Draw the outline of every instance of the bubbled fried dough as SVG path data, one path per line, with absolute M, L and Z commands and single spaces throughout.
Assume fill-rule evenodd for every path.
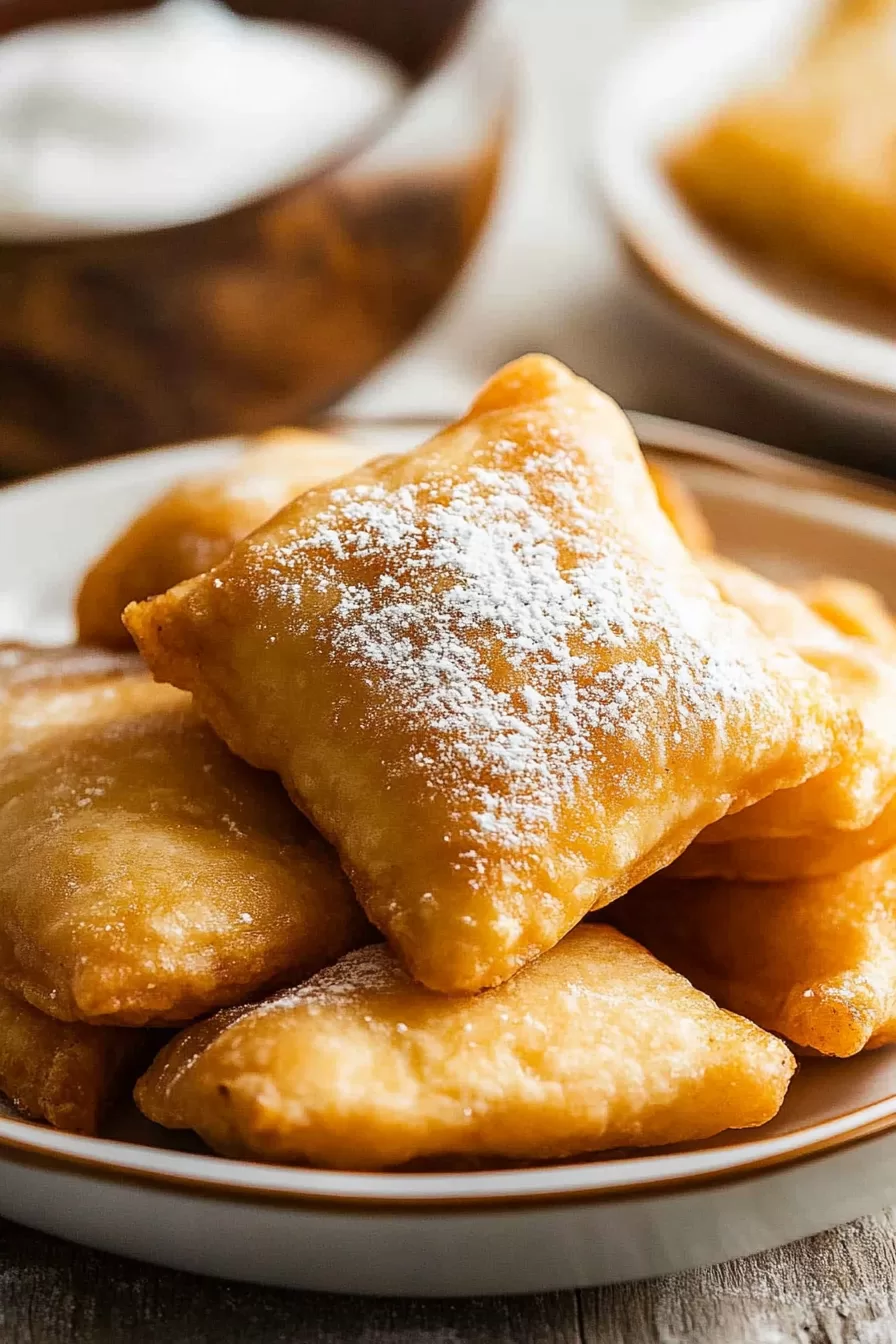
M 83 581 L 77 601 L 79 640 L 112 648 L 129 647 L 131 640 L 120 619 L 127 603 L 161 593 L 182 580 L 207 570 L 224 558 L 235 543 L 305 489 L 348 472 L 373 456 L 372 450 L 351 445 L 331 435 L 302 429 L 284 429 L 261 436 L 237 459 L 216 470 L 177 483 L 139 515 L 94 564 Z
M 217 1151 L 267 1160 L 372 1169 L 460 1154 L 523 1160 L 560 1157 L 612 1148 L 666 1144 L 707 1137 L 728 1128 L 761 1125 L 779 1110 L 795 1064 L 784 1044 L 742 1019 L 725 1012 L 638 946 L 607 926 L 585 924 L 505 985 L 474 997 L 440 997 L 410 980 L 385 944 L 363 949 L 299 987 L 256 1007 L 235 1009 L 187 1030 L 164 1051 L 139 1084 L 135 1096 L 146 1116 L 170 1128 L 194 1128 Z
M 57 726 L 26 749 L 0 753 L 0 984 L 58 1019 L 133 1026 L 185 1020 L 331 962 L 368 937 L 368 928 L 332 851 L 290 804 L 275 778 L 252 770 L 232 755 L 193 711 L 189 697 L 144 675 L 111 681 L 98 721 L 83 718 Z
M 811 610 L 799 596 L 726 559 L 705 556 L 701 564 L 728 600 L 742 607 L 768 635 L 784 640 L 806 660 L 827 674 L 842 702 L 855 714 L 859 731 L 857 740 L 838 762 L 798 788 L 780 791 L 740 814 L 722 819 L 701 840 L 708 842 L 752 837 L 817 836 L 826 840 L 832 831 L 861 831 L 872 826 L 896 792 L 896 662 L 867 641 L 845 636 Z
M 896 848 L 846 872 L 823 879 L 754 884 L 737 881 L 685 881 L 659 874 L 623 899 L 611 912 L 612 921 L 724 1005 L 796 1043 L 828 1055 L 845 1056 L 896 1041 Z
M 0 1091 L 30 1118 L 43 1120 L 60 1129 L 94 1135 L 106 1110 L 130 1086 L 149 1054 L 150 1032 L 58 1022 L 0 988 Z
M 244 542 L 216 569 L 126 613 L 126 621 L 156 675 L 193 691 L 201 711 L 239 756 L 280 774 L 295 801 L 337 849 L 362 903 L 419 981 L 446 992 L 472 991 L 501 982 L 555 943 L 593 906 L 602 906 L 675 857 L 711 820 L 823 769 L 851 729 L 824 676 L 760 634 L 744 614 L 725 603 L 688 554 L 661 510 L 629 423 L 614 403 L 552 359 L 531 355 L 506 367 L 486 385 L 467 416 L 419 449 L 305 494 Z

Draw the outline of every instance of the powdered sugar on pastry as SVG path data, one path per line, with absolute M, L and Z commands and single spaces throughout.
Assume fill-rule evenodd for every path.
M 761 634 L 746 614 L 725 603 L 686 551 L 660 509 L 629 424 L 614 403 L 549 359 L 532 356 L 508 367 L 486 386 L 467 417 L 403 458 L 374 463 L 341 481 L 303 495 L 243 543 L 214 572 L 127 612 L 127 622 L 156 674 L 193 691 L 200 708 L 234 750 L 258 766 L 278 770 L 297 803 L 335 846 L 366 911 L 398 949 L 414 977 L 451 993 L 496 984 L 553 944 L 592 906 L 605 904 L 678 854 L 697 832 L 730 809 L 805 779 L 828 764 L 846 725 L 827 678 Z
M 303 624 L 303 590 L 313 587 L 329 608 L 322 622 L 315 606 L 313 636 L 331 660 L 354 669 L 438 743 L 437 753 L 422 747 L 417 757 L 435 791 L 458 796 L 465 816 L 474 797 L 473 819 L 481 833 L 499 833 L 508 849 L 528 849 L 534 828 L 550 824 L 591 772 L 607 737 L 624 740 L 635 753 L 653 733 L 657 700 L 671 704 L 676 733 L 688 719 L 712 725 L 762 690 L 754 659 L 743 657 L 743 627 L 736 617 L 722 631 L 706 599 L 709 588 L 683 589 L 679 574 L 653 569 L 646 584 L 643 563 L 599 527 L 584 463 L 556 436 L 522 462 L 513 441 L 493 444 L 494 466 L 473 469 L 466 478 L 402 484 L 396 491 L 369 482 L 334 490 L 309 531 L 258 545 L 271 596 Z M 596 673 L 587 652 L 597 646 L 612 665 Z M 373 710 L 366 727 L 377 729 Z

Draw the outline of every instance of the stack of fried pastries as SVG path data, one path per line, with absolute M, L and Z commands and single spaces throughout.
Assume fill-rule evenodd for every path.
M 252 517 L 204 573 L 186 536 L 213 535 L 216 492 L 227 532 L 236 495 L 253 496 L 251 457 L 174 492 L 176 517 L 156 503 L 97 564 L 81 590 L 81 631 L 112 632 L 126 594 L 125 624 L 145 663 L 114 629 L 103 650 L 0 650 L 0 1023 L 0 1087 L 27 1113 L 86 1131 L 160 1043 L 152 1029 L 182 1027 L 146 1070 L 134 1093 L 146 1117 L 170 1128 L 193 1128 L 220 1153 L 371 1169 L 423 1161 L 548 1158 L 693 1140 L 770 1120 L 781 1104 L 796 1064 L 786 1039 L 838 1054 L 887 1040 L 890 968 L 881 951 L 896 769 L 896 736 L 884 711 L 896 673 L 882 630 L 890 620 L 872 593 L 833 583 L 800 597 L 721 559 L 695 501 L 662 467 L 647 469 L 627 420 L 610 400 L 551 359 L 529 355 L 497 373 L 462 419 L 413 452 L 372 461 L 341 447 L 329 464 L 320 438 L 283 440 L 305 462 L 256 457 L 275 516 Z M 785 949 L 771 935 L 756 974 L 726 922 L 744 891 L 801 931 Z

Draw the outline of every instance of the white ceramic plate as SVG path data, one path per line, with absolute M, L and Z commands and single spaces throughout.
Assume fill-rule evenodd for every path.
M 65 1135 L 0 1111 L 0 1215 L 94 1246 L 198 1272 L 303 1288 L 382 1294 L 443 1295 L 545 1290 L 646 1276 L 757 1251 L 896 1201 L 896 1052 L 885 1049 L 847 1062 L 805 1061 L 779 1118 L 761 1131 L 730 1133 L 710 1143 L 672 1151 L 516 1169 L 424 1174 L 365 1174 L 276 1167 L 214 1158 L 195 1141 L 154 1129 L 126 1107 L 99 1140 Z M 896 602 L 896 520 L 888 495 L 706 431 L 642 416 L 637 423 L 643 441 L 677 451 L 727 549 L 785 578 L 830 569 L 877 583 Z M 87 562 L 133 513 L 165 483 L 237 451 L 230 443 L 163 451 L 82 468 L 0 491 L 0 636 L 64 637 L 69 632 L 71 596 Z M 733 458 L 750 474 L 707 464 Z
M 658 28 L 618 66 L 600 98 L 595 119 L 593 147 L 601 187 L 619 233 L 651 283 L 673 301 L 681 316 L 721 354 L 830 410 L 896 426 L 896 316 L 869 302 L 832 298 L 830 286 L 790 276 L 734 250 L 702 226 L 673 191 L 662 170 L 662 150 L 741 87 L 767 78 L 787 63 L 820 10 L 820 0 L 715 0 Z

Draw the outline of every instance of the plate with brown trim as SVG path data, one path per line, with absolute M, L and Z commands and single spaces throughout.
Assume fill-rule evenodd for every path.
M 155 1128 L 125 1106 L 96 1138 L 56 1132 L 0 1106 L 0 1215 L 95 1247 L 201 1273 L 318 1290 L 401 1295 L 461 1295 L 558 1289 L 654 1275 L 758 1251 L 896 1202 L 896 1053 L 889 1047 L 845 1060 L 804 1059 L 781 1113 L 766 1126 L 675 1149 L 605 1155 L 552 1164 L 368 1173 L 270 1165 L 215 1157 L 199 1143 Z M 650 417 L 633 417 L 646 449 L 674 459 L 699 496 L 723 550 L 785 581 L 830 571 L 875 584 L 896 605 L 896 495 L 863 477 L 833 471 L 720 434 Z M 157 451 L 65 471 L 0 491 L 0 636 L 59 642 L 71 637 L 71 604 L 78 577 L 105 542 L 163 485 L 236 454 L 236 441 Z M 422 438 L 424 424 L 365 424 L 351 429 L 394 447 Z
M 662 163 L 667 150 L 739 91 L 760 84 L 789 63 L 822 13 L 822 0 L 713 0 L 657 26 L 618 62 L 595 107 L 591 159 L 601 194 L 625 249 L 636 270 L 694 338 L 753 375 L 769 379 L 830 414 L 882 426 L 896 426 L 896 313 L 885 301 L 788 267 L 728 242 L 700 222 L 670 183 Z

